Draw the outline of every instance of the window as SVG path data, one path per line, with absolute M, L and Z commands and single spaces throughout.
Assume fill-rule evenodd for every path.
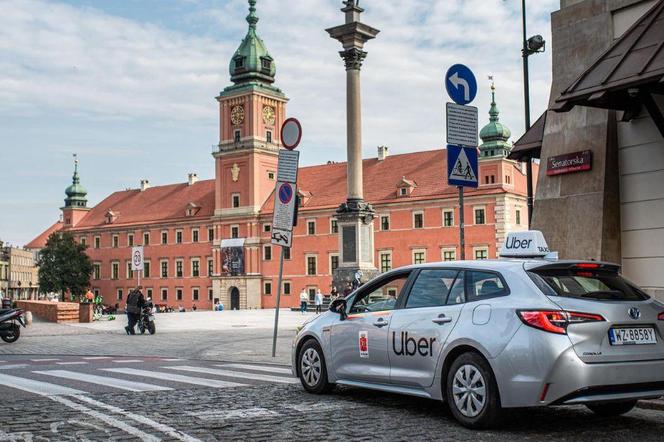
M 231 238 L 239 238 L 239 226 L 235 225 L 231 226 Z
M 208 228 L 208 241 L 211 242 L 214 240 L 214 229 L 212 228 Z
M 161 234 L 161 244 L 164 245 L 168 243 L 168 232 L 166 231 L 162 231 Z
M 112 268 L 111 273 L 111 279 L 117 280 L 118 278 L 119 280 L 119 262 L 112 262 L 111 267 Z
M 380 252 L 379 256 L 380 266 L 380 271 L 384 273 L 390 271 L 392 268 L 392 253 L 388 251 L 389 252 Z
M 146 292 L 147 297 L 151 299 L 153 294 L 153 290 L 152 288 L 148 288 L 147 287 Z
M 145 278 L 150 278 L 150 262 L 148 261 L 144 261 L 143 275 L 141 275 Z
M 339 255 L 337 254 L 331 254 L 330 257 L 330 274 L 332 275 L 334 272 L 339 266 Z
M 390 228 L 390 219 L 388 215 L 382 215 L 380 218 L 380 229 L 383 231 L 388 231 Z
M 618 274 L 616 269 L 589 269 L 567 268 L 550 269 L 544 268 L 535 268 L 527 273 L 544 294 L 548 296 L 558 296 L 591 300 L 628 301 L 644 301 L 650 297 Z
M 266 59 L 261 59 L 261 65 L 263 70 L 270 70 L 271 68 L 271 64 L 270 60 Z
M 99 280 L 101 276 L 101 265 L 100 263 L 97 263 L 93 264 L 93 279 L 95 280 Z
M 148 232 L 144 232 L 143 235 L 143 245 L 149 245 L 150 243 L 150 233 Z
M 84 246 L 86 246 L 86 239 L 85 237 L 81 237 L 80 240 L 80 244 Z
M 272 131 L 267 131 L 266 134 L 266 141 L 269 143 L 273 142 L 272 141 Z
M 290 260 L 291 258 L 291 248 L 285 247 L 283 248 L 284 254 L 284 260 Z
M 275 180 L 275 172 L 273 171 L 268 171 L 267 173 L 269 181 L 270 180 Z
M 423 228 L 423 213 L 421 212 L 415 212 L 413 215 L 413 228 Z
M 234 60 L 236 69 L 241 68 L 244 66 L 244 59 L 243 57 L 239 57 Z
M 485 224 L 485 209 L 483 208 L 477 208 L 474 210 L 475 220 L 475 224 L 477 225 L 481 225 Z
M 212 288 L 208 288 L 208 299 L 209 301 L 213 301 L 213 290 Z
M 264 295 L 272 295 L 272 283 L 270 282 L 264 282 Z
M 515 213 L 515 223 L 518 225 L 522 224 L 521 223 L 521 212 L 518 208 Z
M 161 291 L 161 300 L 163 301 L 167 301 L 168 299 L 168 289 L 164 288 L 162 288 Z
M 263 259 L 267 261 L 271 260 L 272 258 L 272 247 L 269 245 L 264 245 L 263 250 Z
M 181 288 L 177 288 L 176 291 L 176 300 L 181 301 L 183 298 L 183 290 Z
M 307 256 L 306 259 L 306 274 L 309 275 L 316 275 L 317 273 L 317 257 L 315 256 Z
M 474 250 L 475 259 L 478 260 L 484 260 L 488 259 L 488 249 L 486 248 L 478 248 Z
M 474 300 L 507 295 L 509 291 L 503 281 L 499 274 L 491 272 L 473 271 L 466 271 L 466 277 L 469 281 L 468 286 L 469 290 L 469 300 L 473 301 Z
M 239 208 L 240 206 L 240 194 L 236 193 L 235 193 L 231 195 L 232 201 L 232 207 L 235 208 Z
M 207 261 L 207 276 L 212 276 L 213 274 L 213 268 L 214 262 L 212 258 L 208 258 Z
M 406 196 L 407 194 L 407 188 L 400 188 L 399 191 L 400 191 L 400 195 L 402 196 Z
M 123 298 L 123 290 L 121 289 L 117 289 L 117 296 L 116 294 L 117 300 L 122 300 Z
M 413 264 L 421 264 L 425 262 L 425 251 L 423 250 L 415 250 L 412 252 L 413 260 Z
M 283 291 L 284 295 L 290 295 L 291 293 L 291 283 L 289 282 L 284 282 L 283 285 Z
M 454 261 L 456 258 L 456 251 L 454 250 L 443 250 L 442 257 L 444 262 L 445 261 Z
M 458 271 L 449 269 L 425 270 L 420 271 L 407 299 L 406 308 L 414 308 L 433 307 L 446 305 L 449 292 L 455 281 Z
M 267 223 L 266 223 L 264 224 L 263 225 L 263 232 L 267 233 L 271 232 L 271 224 Z
M 199 299 L 199 288 L 193 288 L 192 291 L 192 300 L 194 301 L 198 301 Z
M 191 276 L 194 277 L 199 277 L 200 275 L 200 260 L 198 259 L 192 259 L 192 263 L 191 261 L 192 267 L 192 271 Z
M 129 247 L 135 246 L 134 245 L 134 234 L 128 234 L 127 239 L 127 243 Z
M 183 234 L 182 230 L 176 230 L 176 242 L 177 244 L 181 244 L 183 240 Z
M 330 233 L 332 234 L 336 234 L 339 232 L 338 225 L 338 221 L 335 219 L 331 219 L 330 222 Z
M 181 260 L 176 260 L 176 272 L 175 276 L 178 278 L 182 278 L 183 276 L 183 261 Z
M 199 242 L 199 229 L 192 229 L 192 242 L 195 243 Z
M 235 143 L 239 143 L 241 140 L 241 134 L 240 130 L 235 130 L 234 133 L 234 141 Z
M 308 220 L 307 223 L 307 231 L 308 235 L 315 235 L 316 231 L 316 221 L 314 220 Z
M 461 271 L 463 272 L 459 272 L 447 298 L 446 305 L 454 305 L 463 303 L 466 301 L 465 294 L 465 272 Z
M 446 227 L 452 227 L 454 224 L 454 214 L 453 210 L 444 210 L 443 213 L 443 226 Z
M 100 247 L 100 242 L 101 238 L 99 236 L 95 236 L 94 239 L 94 247 L 95 249 L 99 249 Z
M 160 262 L 161 270 L 161 277 L 163 278 L 167 278 L 168 276 L 168 262 L 167 260 L 163 260 Z
M 129 279 L 133 279 L 132 261 L 127 261 L 126 264 L 126 278 Z
M 397 299 L 403 287 L 408 280 L 409 272 L 405 272 L 393 276 L 376 284 L 370 284 L 364 288 L 360 289 L 354 299 L 349 313 L 358 313 L 394 310 Z
M 115 248 L 119 247 L 119 236 L 117 235 L 113 235 L 112 238 L 112 247 Z

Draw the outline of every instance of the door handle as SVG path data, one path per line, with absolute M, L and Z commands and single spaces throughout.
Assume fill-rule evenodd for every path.
M 434 323 L 442 325 L 443 324 L 449 323 L 453 320 L 451 319 L 453 318 L 445 316 L 443 313 L 436 318 L 431 321 L 434 322 Z
M 374 322 L 373 325 L 380 328 L 388 325 L 390 323 L 382 318 L 380 318 Z

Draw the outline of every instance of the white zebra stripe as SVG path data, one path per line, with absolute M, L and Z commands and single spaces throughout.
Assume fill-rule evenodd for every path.
M 45 382 L 8 375 L 4 374 L 0 374 L 0 384 L 9 387 L 44 396 L 61 395 L 68 395 L 81 394 L 85 392 L 79 390 Z
M 100 370 L 104 371 L 127 374 L 163 380 L 190 384 L 209 387 L 218 388 L 239 387 L 246 386 L 246 384 L 202 378 L 198 377 L 178 375 L 176 374 L 127 368 L 109 368 Z
M 34 373 L 56 377 L 106 386 L 113 388 L 130 391 L 162 391 L 173 390 L 168 387 L 131 381 L 110 377 L 99 376 L 85 373 L 62 370 L 48 370 L 44 371 L 34 371 Z
M 273 376 L 258 374 L 234 371 L 231 370 L 217 369 L 203 367 L 183 366 L 169 366 L 161 368 L 167 368 L 167 369 L 184 371 L 208 374 L 237 378 L 257 380 L 278 383 L 294 384 L 301 382 L 297 379 L 292 377 L 290 378 Z
M 290 368 L 277 367 L 266 365 L 262 366 L 246 364 L 230 363 L 231 364 L 216 365 L 217 367 L 228 368 L 234 368 L 250 370 L 272 373 L 286 374 L 292 376 L 292 372 Z

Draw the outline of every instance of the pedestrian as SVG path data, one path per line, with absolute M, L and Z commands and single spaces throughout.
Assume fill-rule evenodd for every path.
M 303 287 L 300 293 L 300 310 L 303 315 L 306 310 L 307 310 L 308 296 L 304 288 Z
M 140 318 L 140 314 L 141 310 L 145 303 L 145 299 L 141 291 L 142 287 L 143 286 L 139 286 L 130 292 L 127 298 L 127 303 L 125 308 L 128 319 L 128 324 L 125 328 L 126 333 L 129 335 L 134 335 L 135 333 L 134 327 Z
M 316 311 L 317 315 L 322 313 L 323 295 L 320 289 L 317 289 L 315 296 L 315 301 Z
M 336 286 L 333 285 L 331 289 L 330 296 L 330 302 L 331 302 L 337 299 L 339 295 L 338 290 L 337 292 Z
M 346 297 L 351 293 L 353 289 L 351 283 L 349 282 L 348 281 L 345 290 L 344 288 L 343 296 Z
M 192 310 L 195 312 L 197 310 L 197 306 L 194 304 L 193 303 Z
M 90 289 L 86 292 L 85 296 L 86 302 L 91 303 L 93 303 L 94 299 L 94 295 L 93 293 Z

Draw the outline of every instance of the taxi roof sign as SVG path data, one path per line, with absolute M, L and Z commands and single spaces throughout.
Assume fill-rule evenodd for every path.
M 552 255 L 541 231 L 533 230 L 509 233 L 501 249 L 500 254 L 501 257 L 546 257 Z

